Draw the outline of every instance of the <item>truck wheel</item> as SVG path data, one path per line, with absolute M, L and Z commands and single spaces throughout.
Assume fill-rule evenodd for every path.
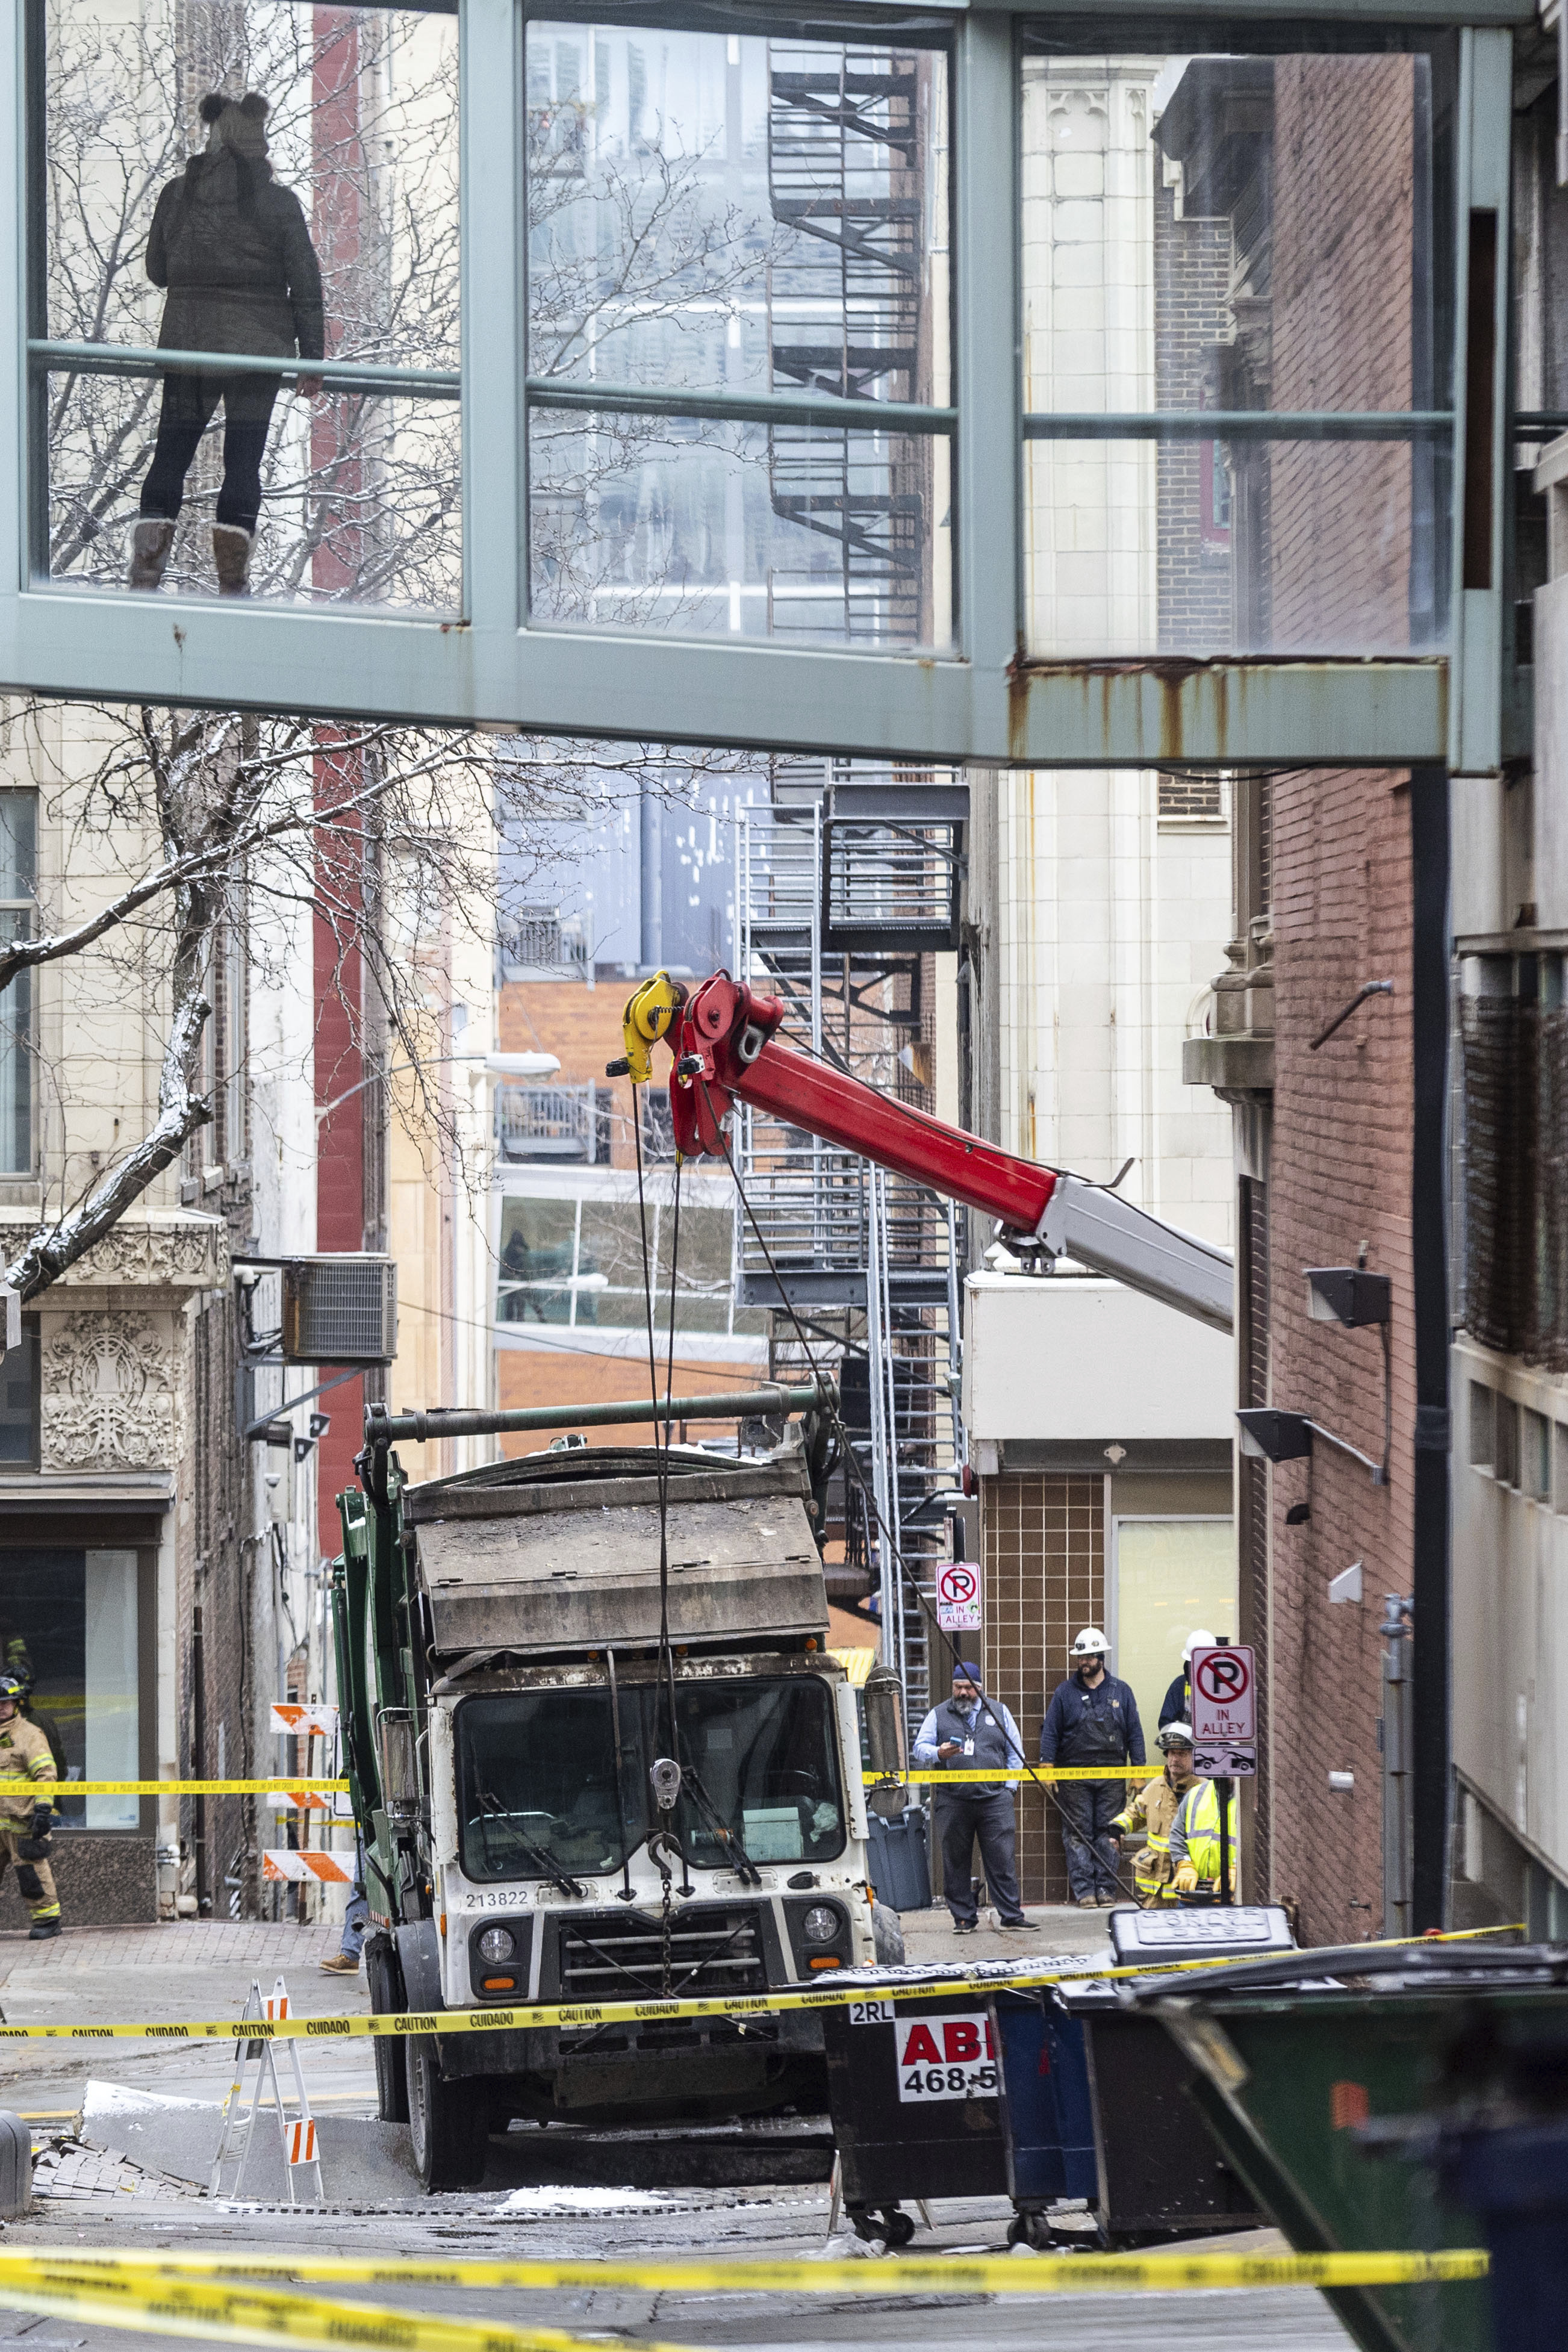
M 876 1964 L 880 1967 L 905 1965 L 906 1954 L 900 1914 L 878 1901 L 871 1909 Z
M 447 2084 L 441 2076 L 437 2046 L 431 2036 L 408 2036 L 405 2042 L 408 2119 L 416 2169 L 425 2188 L 432 2192 L 474 2187 L 483 2179 L 488 2147 L 489 2100 L 486 2084 Z
M 407 2123 L 409 2115 L 405 2053 L 400 2038 L 377 2036 L 373 2042 L 378 2115 L 382 2121 Z M 401 1974 L 390 1938 L 377 1935 L 367 1943 L 365 1950 L 366 1974 L 372 2013 L 388 2015 L 402 2012 L 406 2008 Z

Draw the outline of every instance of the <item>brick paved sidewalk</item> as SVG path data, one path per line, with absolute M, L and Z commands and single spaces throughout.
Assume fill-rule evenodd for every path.
M 216 1968 L 240 1964 L 284 1971 L 312 1967 L 339 1948 L 342 1931 L 338 1926 L 313 1927 L 247 1921 L 198 1920 L 161 1925 L 65 1928 L 58 1938 L 34 1943 L 22 1930 L 0 1934 L 0 1985 L 16 1967 L 93 1970 L 125 1967 Z

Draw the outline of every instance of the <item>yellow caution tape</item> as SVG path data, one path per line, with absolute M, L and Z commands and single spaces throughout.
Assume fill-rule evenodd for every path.
M 712 2016 L 742 2024 L 746 2019 L 863 2003 L 879 2010 L 899 2001 L 1031 1990 L 1066 1982 L 1086 1983 L 1186 1974 L 1236 1965 L 1240 1955 L 1104 1967 L 1089 1961 L 1076 1968 L 981 1976 L 966 1971 L 948 1971 L 920 1980 L 829 1982 L 784 1988 L 763 1994 L 482 2008 L 420 2012 L 181 2021 L 126 2021 L 91 2025 L 0 2025 L 0 2042 L 47 2039 L 93 2042 L 129 2038 L 174 2042 L 347 2039 L 497 2032 L 536 2029 L 577 2031 L 624 2022 L 658 2022 Z M 1367 1951 L 1440 1940 L 1473 1941 L 1482 1935 L 1521 1932 L 1519 1922 L 1483 1930 L 1447 1932 L 1439 1937 L 1384 1939 L 1357 1948 Z
M 122 2265 L 109 2269 L 51 2256 L 0 2255 L 0 2305 L 49 2315 L 64 2311 L 112 2326 L 160 2336 L 266 2345 L 284 2342 L 330 2352 L 346 2344 L 395 2348 L 395 2352 L 602 2352 L 602 2347 L 551 2328 L 469 2322 L 367 2304 L 331 2301 L 227 2282 L 140 2274 Z M 640 2352 L 678 2352 L 675 2347 L 647 2345 Z
M 329 2284 L 406 2285 L 522 2291 L 630 2290 L 663 2294 L 776 2294 L 782 2292 L 884 2294 L 968 2294 L 1021 2295 L 1084 2291 L 1165 2292 L 1181 2289 L 1384 2286 L 1476 2281 L 1488 2276 L 1489 2256 L 1484 2248 L 1420 2252 L 1385 2250 L 1283 2255 L 1058 2253 L 1037 2267 L 1023 2268 L 1013 2256 L 908 2256 L 873 2271 L 812 2261 L 447 2261 L 402 2257 L 365 2258 L 291 2253 L 189 2253 L 136 2250 L 102 2250 L 60 2257 L 46 2251 L 0 2254 L 0 2302 L 9 2302 L 12 2270 L 43 2273 L 76 2293 L 145 2296 L 198 2284 L 280 2279 Z M 563 2346 L 574 2338 L 524 2330 L 519 2341 Z M 309 2310 L 328 2308 L 310 2298 L 271 2297 L 261 2288 L 258 2296 Z M 338 2305 L 334 2311 L 365 2313 L 371 2306 Z
M 1055 1782 L 1145 1780 L 1159 1778 L 1164 1769 L 1162 1763 L 1109 1768 L 1085 1768 L 1038 1766 L 1008 1768 L 919 1769 L 893 1775 L 866 1771 L 861 1774 L 863 1785 L 868 1788 L 995 1781 Z
M 284 1794 L 315 1792 L 347 1792 L 351 1785 L 346 1778 L 321 1779 L 306 1775 L 263 1779 L 183 1780 L 72 1780 L 34 1784 L 58 1796 L 127 1794 L 152 1796 L 196 1796 L 235 1794 Z

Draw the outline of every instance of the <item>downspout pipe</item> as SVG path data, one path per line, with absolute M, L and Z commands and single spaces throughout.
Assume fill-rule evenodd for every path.
M 1413 1769 L 1412 1928 L 1416 1935 L 1447 1924 L 1451 1798 L 1451 1537 L 1447 1095 L 1449 1030 L 1449 781 L 1446 768 L 1413 769 L 1410 793 L 1413 913 L 1412 962 L 1414 1093 L 1412 1147 L 1412 1233 L 1415 1365 L 1412 1766 Z

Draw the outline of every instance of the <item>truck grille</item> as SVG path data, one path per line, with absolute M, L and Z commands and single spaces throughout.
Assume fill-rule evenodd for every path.
M 588 1922 L 561 1921 L 559 1934 L 561 1998 L 567 2002 L 658 1997 L 662 1987 L 662 1932 L 659 1921 L 642 1914 L 620 1915 Z M 671 1986 L 691 1996 L 763 1991 L 768 1988 L 759 1917 L 753 1910 L 677 1914 L 670 1930 Z

